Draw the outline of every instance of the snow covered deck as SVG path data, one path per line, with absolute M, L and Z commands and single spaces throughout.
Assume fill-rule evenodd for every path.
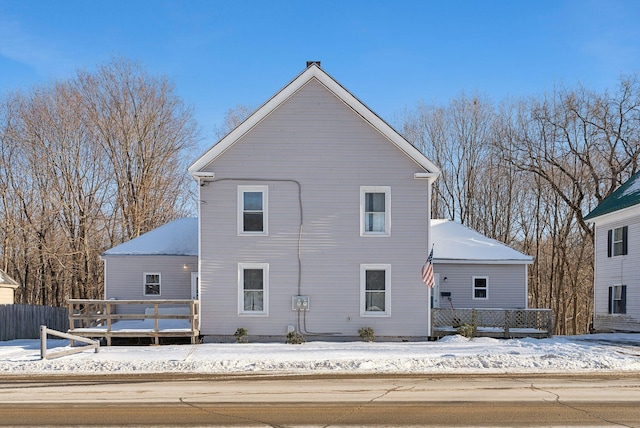
M 455 309 L 431 308 L 432 322 L 432 336 L 437 337 L 459 334 L 459 328 L 465 326 L 472 329 L 474 336 L 501 338 L 546 337 L 551 337 L 553 329 L 552 322 L 552 311 L 548 309 Z
M 195 343 L 199 333 L 199 302 L 194 300 L 104 300 L 69 299 L 69 333 L 82 337 L 95 338 L 106 338 L 107 346 L 111 345 L 111 338 L 116 337 L 150 337 L 154 339 L 155 344 L 159 344 L 159 337 L 191 337 L 191 343 Z

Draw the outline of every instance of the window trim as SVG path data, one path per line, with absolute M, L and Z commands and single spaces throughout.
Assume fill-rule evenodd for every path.
M 624 256 L 628 254 L 628 226 L 621 226 L 607 230 L 607 257 L 613 257 Z M 615 240 L 616 230 L 621 230 L 622 237 L 621 240 Z M 615 252 L 615 245 L 619 243 L 621 247 L 620 252 Z
M 146 296 L 161 296 L 162 286 L 161 272 L 144 272 L 143 275 L 143 295 Z M 157 294 L 153 294 L 147 293 L 147 285 L 155 285 L 155 283 L 147 283 L 147 276 L 150 275 L 157 275 L 158 277 L 158 282 L 157 284 L 158 288 L 158 292 Z
M 391 236 L 391 186 L 360 186 L 360 236 L 365 237 L 387 237 Z M 367 193 L 385 193 L 385 228 L 384 232 L 374 232 L 365 230 L 366 221 L 365 220 L 365 201 Z
M 623 284 L 614 284 L 609 287 L 609 292 L 608 315 L 625 315 L 627 312 L 626 308 L 627 296 L 626 297 L 627 286 Z M 621 310 L 618 312 L 615 311 L 615 307 L 614 303 L 616 300 L 620 301 Z M 615 292 L 616 288 L 620 288 L 620 299 L 619 299 L 615 299 Z
M 268 236 L 268 185 L 239 185 L 237 188 L 237 236 Z M 258 192 L 262 193 L 262 197 L 263 231 L 244 231 L 244 192 Z
M 238 263 L 238 316 L 247 316 L 264 317 L 269 315 L 269 263 Z M 248 311 L 244 310 L 244 269 L 261 269 L 263 272 L 263 311 Z
M 391 264 L 360 264 L 360 313 L 361 317 L 391 317 Z M 385 311 L 366 311 L 366 272 L 369 270 L 385 270 Z
M 489 277 L 487 276 L 473 276 L 472 279 L 472 300 L 488 300 L 489 298 Z M 484 279 L 485 281 L 485 287 L 477 287 L 476 284 L 476 280 L 479 279 Z M 484 290 L 485 292 L 485 297 L 476 297 L 476 290 Z

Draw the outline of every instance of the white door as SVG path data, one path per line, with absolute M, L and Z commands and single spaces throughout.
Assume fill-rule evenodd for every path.
M 191 299 L 194 300 L 198 300 L 199 298 L 199 277 L 198 272 L 191 272 Z

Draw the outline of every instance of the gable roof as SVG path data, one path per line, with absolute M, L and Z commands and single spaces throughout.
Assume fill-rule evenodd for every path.
M 0 268 L 0 287 L 7 288 L 11 288 L 15 289 L 18 288 L 19 284 L 2 270 Z
M 105 251 L 102 256 L 124 255 L 167 255 L 190 256 L 198 256 L 198 222 L 197 218 L 184 218 L 175 220 L 148 232 L 138 237 Z
M 434 245 L 434 262 L 461 263 L 500 264 L 530 264 L 534 261 L 532 257 L 515 250 L 501 242 L 487 237 L 459 223 L 453 221 L 434 218 L 431 222 L 431 240 Z
M 263 120 L 272 112 L 313 79 L 317 80 L 328 90 L 348 106 L 364 120 L 376 129 L 398 148 L 411 158 L 427 172 L 433 174 L 434 179 L 440 173 L 439 169 L 417 149 L 382 119 L 348 91 L 314 62 L 310 64 L 307 68 L 292 81 L 278 92 L 243 122 L 219 141 L 192 164 L 187 170 L 193 175 L 201 171 L 255 126 Z
M 610 195 L 606 198 L 593 210 L 586 216 L 585 215 L 584 220 L 592 220 L 598 217 L 640 204 L 640 171 L 638 171 Z

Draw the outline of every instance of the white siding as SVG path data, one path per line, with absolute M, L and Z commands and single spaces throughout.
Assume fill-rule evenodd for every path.
M 595 305 L 594 328 L 598 331 L 640 331 L 640 215 L 635 215 L 623 220 L 617 220 L 608 223 L 596 225 L 595 248 L 595 272 L 594 297 Z M 608 230 L 628 225 L 628 254 L 623 256 L 607 257 L 607 234 Z M 608 290 L 611 285 L 627 285 L 626 304 L 626 314 L 617 314 L 609 315 L 608 310 Z
M 230 335 L 239 327 L 247 328 L 250 335 L 286 335 L 288 325 L 297 325 L 297 313 L 291 310 L 291 297 L 298 294 L 310 295 L 310 309 L 306 314 L 306 330 L 313 332 L 357 336 L 358 328 L 368 326 L 373 328 L 377 336 L 428 336 L 428 293 L 420 278 L 420 268 L 426 257 L 428 226 L 428 180 L 414 180 L 414 173 L 425 171 L 316 81 L 311 81 L 218 158 L 207 170 L 215 172 L 216 181 L 201 187 L 201 241 L 202 333 L 208 335 Z M 238 263 L 268 263 L 270 272 L 269 317 L 239 317 L 237 313 Z M 360 264 L 391 264 L 391 317 L 375 319 L 360 317 Z M 237 236 L 237 185 L 269 185 L 269 236 Z M 391 186 L 391 237 L 360 237 L 360 186 Z M 298 289 L 298 244 L 300 248 L 301 283 Z M 303 228 L 300 236 L 301 212 L 298 199 L 302 200 Z
M 142 299 L 146 300 L 163 299 L 191 299 L 191 273 L 197 271 L 198 267 L 197 256 L 129 255 L 120 256 L 103 256 L 105 265 L 105 299 L 134 300 Z M 144 295 L 143 281 L 145 273 L 161 273 L 161 296 L 152 296 Z M 133 311 L 137 309 L 126 306 Z
M 434 272 L 439 274 L 439 293 L 450 292 L 454 308 L 502 308 L 507 309 L 526 308 L 528 299 L 526 294 L 527 264 L 507 264 L 503 265 L 493 264 L 465 264 L 457 263 L 453 264 L 435 263 Z M 473 299 L 473 277 L 488 277 L 488 299 Z M 450 304 L 446 297 L 440 299 L 440 308 L 449 308 Z
M 0 304 L 14 304 L 14 288 L 10 287 L 0 287 Z

